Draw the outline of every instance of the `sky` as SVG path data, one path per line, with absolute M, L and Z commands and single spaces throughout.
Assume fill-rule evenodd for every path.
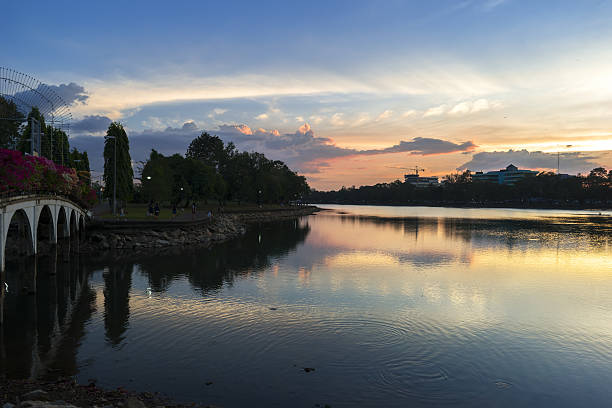
M 561 173 L 585 173 L 598 166 L 612 168 L 612 24 L 612 2 L 598 1 L 441 0 L 421 1 L 254 1 L 98 2 L 35 1 L 26 9 L 18 2 L 6 2 L 0 32 L 5 40 L 0 47 L 0 65 L 28 74 L 56 88 L 70 105 L 73 117 L 70 144 L 88 151 L 94 171 L 102 170 L 102 138 L 110 121 L 120 121 L 127 129 L 134 164 L 147 158 L 152 147 L 164 154 L 184 153 L 190 141 L 205 131 L 235 143 L 240 150 L 262 152 L 306 176 L 311 187 L 324 190 L 394 181 L 418 166 L 427 177 L 465 170 L 497 170 L 512 163 L 523 169 L 556 170 L 558 156 Z

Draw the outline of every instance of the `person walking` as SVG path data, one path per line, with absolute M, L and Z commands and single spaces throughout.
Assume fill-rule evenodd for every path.
M 175 218 L 177 215 L 177 207 L 176 203 L 174 203 L 172 209 L 173 218 Z
M 192 220 L 195 220 L 196 212 L 196 205 L 195 200 L 192 204 Z
M 160 209 L 159 204 L 157 201 L 155 204 L 154 210 L 156 219 L 158 218 L 160 214 Z

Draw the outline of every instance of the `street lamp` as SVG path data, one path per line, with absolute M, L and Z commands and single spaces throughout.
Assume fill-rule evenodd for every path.
M 116 193 L 117 173 L 117 168 L 116 161 L 117 153 L 116 155 L 117 140 L 116 136 L 111 136 L 107 135 L 104 139 L 114 139 L 114 173 L 113 194 L 113 216 L 116 216 Z

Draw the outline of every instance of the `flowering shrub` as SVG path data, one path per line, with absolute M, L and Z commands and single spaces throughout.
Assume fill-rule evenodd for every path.
M 18 151 L 5 149 L 0 149 L 0 194 L 30 192 L 44 192 L 67 196 L 72 199 L 87 207 L 93 206 L 96 201 L 96 194 L 88 184 L 79 179 L 74 169 L 58 165 L 47 158 L 25 155 Z

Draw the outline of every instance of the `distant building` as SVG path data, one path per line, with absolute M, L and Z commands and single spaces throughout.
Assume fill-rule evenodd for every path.
M 434 186 L 439 185 L 438 177 L 422 177 L 417 174 L 407 174 L 403 176 L 405 182 L 413 185 L 416 187 L 423 187 Z
M 512 185 L 523 178 L 537 175 L 540 172 L 531 170 L 522 170 L 511 164 L 505 168 L 498 171 L 490 171 L 485 173 L 479 172 L 472 174 L 472 180 L 476 182 L 480 181 L 483 182 L 489 182 L 507 185 Z

